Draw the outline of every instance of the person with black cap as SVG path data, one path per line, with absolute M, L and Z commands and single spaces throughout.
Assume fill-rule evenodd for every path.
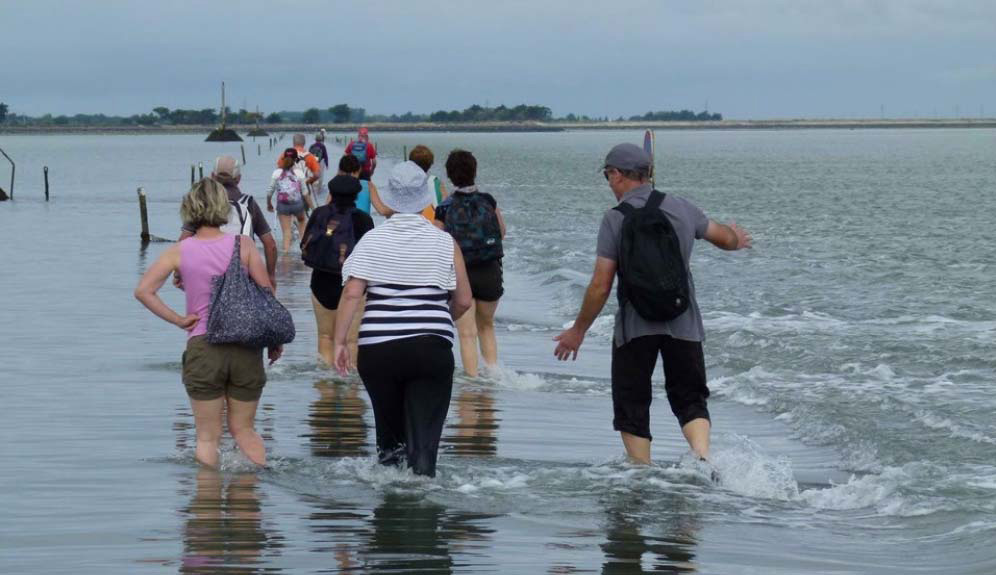
M 330 201 L 314 210 L 307 223 L 301 242 L 302 258 L 306 265 L 313 268 L 310 285 L 318 335 L 317 346 L 320 359 L 330 367 L 333 363 L 333 340 L 338 304 L 342 290 L 342 266 L 356 244 L 374 225 L 370 215 L 356 208 L 356 199 L 361 189 L 358 179 L 345 175 L 338 175 L 328 182 Z M 351 332 L 349 346 L 354 362 L 356 357 L 356 337 L 360 325 L 357 321 Z
M 602 172 L 619 205 L 605 212 L 598 235 L 595 268 L 580 310 L 572 326 L 553 339 L 558 342 L 554 354 L 560 360 L 575 359 L 587 331 L 604 306 L 619 272 L 619 306 L 615 320 L 611 370 L 614 428 L 619 431 L 628 456 L 637 463 L 650 464 L 650 406 L 652 398 L 652 378 L 658 355 L 662 357 L 665 375 L 665 389 L 672 410 L 692 451 L 701 459 L 708 459 L 711 427 L 702 343 L 704 336 L 702 318 L 695 297 L 694 283 L 688 265 L 695 239 L 704 239 L 724 250 L 738 250 L 751 247 L 752 236 L 733 223 L 727 225 L 708 219 L 701 209 L 679 195 L 658 193 L 649 183 L 651 157 L 641 148 L 632 144 L 618 144 L 607 155 Z M 645 269 L 650 275 L 661 274 L 660 282 L 642 283 L 633 273 L 647 262 L 651 265 Z M 648 226 L 636 226 L 637 221 Z

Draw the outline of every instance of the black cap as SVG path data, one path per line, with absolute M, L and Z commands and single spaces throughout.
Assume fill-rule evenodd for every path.
M 337 175 L 329 181 L 328 186 L 329 193 L 333 196 L 355 196 L 359 194 L 362 189 L 362 186 L 357 178 L 347 175 Z

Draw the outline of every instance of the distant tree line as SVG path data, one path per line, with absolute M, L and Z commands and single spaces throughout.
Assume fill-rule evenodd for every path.
M 371 122 L 398 123 L 466 123 L 491 122 L 574 122 L 675 121 L 694 122 L 722 120 L 722 114 L 705 111 L 697 113 L 691 110 L 669 111 L 653 111 L 627 118 L 620 116 L 612 121 L 608 116 L 594 117 L 570 113 L 562 117 L 554 117 L 550 108 L 543 106 L 522 104 L 512 107 L 501 105 L 494 107 L 474 105 L 462 110 L 441 110 L 427 114 L 417 114 L 409 111 L 403 114 L 367 114 L 364 108 L 338 104 L 324 109 L 313 107 L 302 112 L 289 111 L 273 112 L 266 115 L 242 109 L 234 112 L 226 106 L 226 122 L 231 125 L 250 125 L 258 121 L 269 124 L 292 123 L 319 125 Z M 0 102 L 0 123 L 16 125 L 63 126 L 159 126 L 182 125 L 211 125 L 219 123 L 221 114 L 215 109 L 170 109 L 162 106 L 154 108 L 151 113 L 128 116 L 108 116 L 103 114 L 47 115 L 33 117 L 9 113 L 8 105 Z
M 722 121 L 722 115 L 718 113 L 711 114 L 707 111 L 696 113 L 690 110 L 682 110 L 680 111 L 652 111 L 642 115 L 630 116 L 629 121 L 684 121 L 688 122 L 703 121 Z

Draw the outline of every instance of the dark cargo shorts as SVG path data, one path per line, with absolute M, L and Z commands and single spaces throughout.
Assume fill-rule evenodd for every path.
M 650 429 L 650 406 L 653 398 L 652 379 L 658 356 L 663 360 L 666 393 L 673 413 L 681 426 L 697 418 L 710 419 L 706 401 L 710 394 L 706 382 L 704 356 L 701 342 L 682 340 L 663 335 L 652 335 L 634 338 L 621 347 L 613 347 L 611 372 L 612 376 L 612 394 L 614 414 L 613 426 L 615 430 L 652 440 Z
M 202 335 L 189 338 L 186 349 L 182 357 L 182 379 L 189 397 L 195 400 L 212 400 L 224 396 L 246 402 L 257 401 L 260 397 L 266 381 L 266 375 L 263 363 L 262 349 L 233 344 L 212 344 Z

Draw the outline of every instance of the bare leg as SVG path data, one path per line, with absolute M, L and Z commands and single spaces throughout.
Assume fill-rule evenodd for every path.
M 303 211 L 295 216 L 297 220 L 298 237 L 303 238 L 306 227 L 307 221 Z
M 644 438 L 621 431 L 621 437 L 628 456 L 634 463 L 649 465 L 651 463 L 650 454 L 650 449 L 651 443 L 649 439 Z
M 474 307 L 476 323 L 478 334 L 480 350 L 486 366 L 493 367 L 497 364 L 497 346 L 494 323 L 494 318 L 499 301 L 487 302 L 477 300 Z
M 285 253 L 289 251 L 292 238 L 292 216 L 290 215 L 278 214 L 278 220 L 280 224 L 282 232 L 282 252 Z
M 460 353 L 465 373 L 471 377 L 477 377 L 478 373 L 478 348 L 477 340 L 478 336 L 476 320 L 474 310 L 477 305 L 472 305 L 470 309 L 462 316 L 457 320 L 456 325 L 458 331 L 460 343 Z
M 198 462 L 209 467 L 217 467 L 219 456 L 219 444 L 222 431 L 222 412 L 224 404 L 224 397 L 211 400 L 190 400 L 195 422 L 196 434 L 196 441 L 195 456 Z
M 265 465 L 266 461 L 264 442 L 254 428 L 254 419 L 259 401 L 246 402 L 228 398 L 228 422 L 229 430 L 239 447 L 252 462 L 258 465 Z
M 317 341 L 318 353 L 322 360 L 330 367 L 333 363 L 333 338 L 335 326 L 336 310 L 330 310 L 326 308 L 312 295 L 312 302 L 316 319 L 318 336 Z
M 704 418 L 696 418 L 685 424 L 682 428 L 682 432 L 692 450 L 700 457 L 704 459 L 708 459 L 709 455 L 711 422 Z

